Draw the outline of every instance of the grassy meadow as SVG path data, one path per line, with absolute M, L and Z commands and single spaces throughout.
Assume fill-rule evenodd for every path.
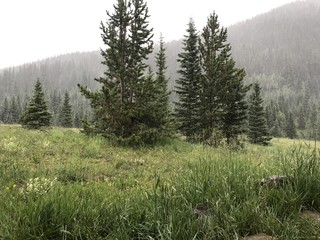
M 258 233 L 265 233 L 281 239 L 316 239 L 320 237 L 320 224 L 302 214 L 305 210 L 320 211 L 320 165 L 318 152 L 313 142 L 283 139 L 272 139 L 272 146 L 265 147 L 247 144 L 243 150 L 233 151 L 226 148 L 213 148 L 189 143 L 176 139 L 169 140 L 162 145 L 152 148 L 133 149 L 114 146 L 101 137 L 87 137 L 75 129 L 66 129 L 54 128 L 44 131 L 29 131 L 18 126 L 0 125 L 0 239 L 162 239 L 241 239 L 246 236 Z M 293 177 L 292 184 L 277 188 L 260 187 L 259 183 L 262 178 L 279 174 Z M 201 203 L 207 207 L 206 212 L 196 212 L 194 207 Z

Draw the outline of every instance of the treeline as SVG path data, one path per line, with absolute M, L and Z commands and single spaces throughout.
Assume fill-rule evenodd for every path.
M 269 131 L 273 136 L 286 137 L 318 138 L 319 134 L 317 134 L 319 114 L 319 96 L 320 60 L 320 32 L 317 26 L 320 14 L 316 14 L 318 2 L 314 0 L 307 0 L 289 4 L 247 21 L 230 27 L 228 31 L 228 40 L 232 45 L 231 51 L 237 65 L 245 69 L 247 74 L 244 80 L 246 84 L 259 82 L 262 88 L 261 93 L 265 103 L 266 115 Z M 91 79 L 102 77 L 105 69 L 101 62 L 104 58 L 97 52 L 68 54 L 17 67 L 0 70 L 0 121 L 7 123 L 18 122 L 19 116 L 24 110 L 31 96 L 33 84 L 38 77 L 42 81 L 49 109 L 53 116 L 51 121 L 53 125 L 59 125 L 59 115 L 63 102 L 64 94 L 68 92 L 72 109 L 72 117 L 74 122 L 79 122 L 78 119 L 91 119 L 91 110 L 88 101 L 81 96 L 77 84 L 85 86 L 94 91 L 99 88 L 99 83 Z M 180 64 L 177 60 L 183 46 L 182 41 L 174 41 L 163 45 L 166 49 L 166 75 L 168 79 L 168 88 L 170 103 L 179 102 L 179 96 L 175 87 L 180 76 Z M 156 63 L 156 55 L 159 51 L 159 44 L 156 44 L 147 59 L 142 60 L 155 72 L 157 68 Z M 288 129 L 295 129 L 295 134 L 288 134 Z M 293 127 L 289 128 L 290 123 Z
M 305 95 L 297 101 L 291 101 L 281 96 L 276 99 L 270 101 L 266 106 L 266 115 L 268 128 L 270 129 L 270 134 L 275 137 L 303 138 L 306 139 L 315 139 L 320 140 L 320 111 L 318 103 L 312 99 L 309 95 Z
M 91 111 L 88 102 L 77 94 L 73 94 L 72 96 L 67 92 L 61 93 L 63 92 L 56 90 L 51 91 L 46 91 L 46 96 L 45 101 L 47 102 L 48 108 L 52 116 L 51 121 L 51 125 L 58 126 L 66 126 L 64 123 L 64 117 L 63 112 L 66 105 L 70 105 L 71 110 L 70 113 L 70 122 L 72 123 L 67 126 L 70 127 L 74 127 L 78 128 L 82 127 L 82 120 L 90 118 Z M 18 96 L 6 97 L 4 99 L 0 105 L 0 123 L 9 124 L 17 124 L 21 123 L 21 118 L 23 113 L 26 109 L 28 103 L 31 97 L 29 95 L 25 95 L 22 97 Z

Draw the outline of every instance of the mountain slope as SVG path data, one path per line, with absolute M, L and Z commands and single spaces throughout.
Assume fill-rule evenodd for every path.
M 233 48 L 233 55 L 239 66 L 245 67 L 249 76 L 256 75 L 274 75 L 278 76 L 278 81 L 282 81 L 281 85 L 285 84 L 292 88 L 299 88 L 304 87 L 316 94 L 320 87 L 319 83 L 320 81 L 320 1 L 316 0 L 308 0 L 306 1 L 299 1 L 282 6 L 267 13 L 241 23 L 232 26 L 228 28 L 229 38 Z
M 320 0 L 307 0 L 288 4 L 248 20 L 229 27 L 228 31 L 229 41 L 232 45 L 233 56 L 238 65 L 246 69 L 248 82 L 258 79 L 262 84 L 263 88 L 269 90 L 268 94 L 275 92 L 279 95 L 285 91 L 293 96 L 298 92 L 307 92 L 318 97 L 320 87 Z M 33 84 L 38 77 L 43 81 L 45 89 L 53 90 L 77 92 L 76 83 L 83 83 L 92 88 L 98 86 L 93 79 L 100 76 L 105 68 L 100 64 L 101 60 L 99 51 L 92 52 L 68 54 L 13 68 L 0 71 L 0 104 L 5 96 L 31 94 Z M 169 89 L 173 89 L 175 79 L 178 77 L 176 72 L 178 67 L 177 55 L 181 49 L 181 41 L 174 41 L 166 44 L 168 73 L 171 79 Z M 150 58 L 149 64 L 155 69 L 154 52 Z

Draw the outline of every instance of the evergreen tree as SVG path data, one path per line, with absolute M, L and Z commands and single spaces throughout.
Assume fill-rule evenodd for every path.
M 47 104 L 45 100 L 44 95 L 42 88 L 42 86 L 39 79 L 38 79 L 35 85 L 33 96 L 28 105 L 25 111 L 22 116 L 21 120 L 22 126 L 28 128 L 33 129 L 37 129 L 50 126 L 51 114 L 48 110 Z
M 160 47 L 159 51 L 156 55 L 156 64 L 157 68 L 155 82 L 155 88 L 156 100 L 157 106 L 152 110 L 155 110 L 156 117 L 156 121 L 158 125 L 159 129 L 162 126 L 167 126 L 164 128 L 169 129 L 170 118 L 169 103 L 169 93 L 167 89 L 168 83 L 168 79 L 166 76 L 166 68 L 167 70 L 165 50 L 163 38 L 161 35 L 160 40 Z
M 179 122 L 179 129 L 187 138 L 187 139 L 192 141 L 196 139 L 196 138 L 199 133 L 199 125 L 201 116 L 199 112 L 200 106 L 201 82 L 201 77 L 200 54 L 198 44 L 198 36 L 194 21 L 191 18 L 188 25 L 187 33 L 184 37 L 182 42 L 183 46 L 182 48 L 183 52 L 178 55 L 178 61 L 180 64 L 180 68 L 178 71 L 180 78 L 176 82 L 176 92 L 179 97 L 179 102 L 175 102 L 176 108 L 176 116 Z
M 234 60 L 231 57 L 231 49 L 230 44 L 226 43 L 227 39 L 227 30 L 219 25 L 217 14 L 213 13 L 208 18 L 207 24 L 204 28 L 199 42 L 201 59 L 201 66 L 203 70 L 203 75 L 201 83 L 201 88 L 202 92 L 200 96 L 201 108 L 200 106 L 201 123 L 203 131 L 203 140 L 211 138 L 213 131 L 220 130 L 229 142 L 231 138 L 235 138 L 242 130 L 246 117 L 247 104 L 245 99 L 246 93 L 250 88 L 242 83 L 245 73 L 243 69 L 236 68 Z
M 251 143 L 258 144 L 267 145 L 271 138 L 268 133 L 267 124 L 265 116 L 265 114 L 263 106 L 263 101 L 261 97 L 261 89 L 258 83 L 253 84 L 253 91 L 250 96 L 249 99 L 249 130 L 248 134 L 249 140 Z
M 70 98 L 68 93 L 66 91 L 64 98 L 64 100 L 62 108 L 60 112 L 59 119 L 61 126 L 66 127 L 72 127 L 72 106 L 70 104 Z
M 201 56 L 201 66 L 203 70 L 202 86 L 201 103 L 201 109 L 200 109 L 202 117 L 201 123 L 203 132 L 202 140 L 205 140 L 211 137 L 213 131 L 220 128 L 221 120 L 223 113 L 223 101 L 225 92 L 223 91 L 225 87 L 219 66 L 219 64 L 223 59 L 219 57 L 219 53 L 222 53 L 226 39 L 227 41 L 227 33 L 225 29 L 220 27 L 218 20 L 218 16 L 214 13 L 208 17 L 207 24 L 203 29 L 199 43 Z
M 292 113 L 289 113 L 289 116 L 287 118 L 287 122 L 285 132 L 286 132 L 286 136 L 291 139 L 296 138 L 297 135 L 296 128 L 293 117 Z
M 231 139 L 236 139 L 238 135 L 244 132 L 245 121 L 247 118 L 247 110 L 248 108 L 246 98 L 246 93 L 249 91 L 250 87 L 249 85 L 245 85 L 243 81 L 245 76 L 245 72 L 244 69 L 240 69 L 235 67 L 235 62 L 230 56 L 231 47 L 228 45 L 226 45 L 223 52 L 219 55 L 227 54 L 223 58 L 225 59 L 223 63 L 220 67 L 223 73 L 222 78 L 226 86 L 224 90 L 225 94 L 223 101 L 224 107 L 223 106 L 224 111 L 222 117 L 222 124 L 221 128 L 223 133 L 227 140 L 229 144 Z
M 87 87 L 79 86 L 81 91 L 89 100 L 95 115 L 93 122 L 87 122 L 84 126 L 84 130 L 88 133 L 99 133 L 108 138 L 112 138 L 118 141 L 133 144 L 146 144 L 153 143 L 164 131 L 164 126 L 160 126 L 157 122 L 157 111 L 156 97 L 157 93 L 155 88 L 156 82 L 150 78 L 151 75 L 144 75 L 147 68 L 145 61 L 153 49 L 152 32 L 148 25 L 148 9 L 144 0 L 118 0 L 114 7 L 114 14 L 107 12 L 108 18 L 106 25 L 101 22 L 102 38 L 107 47 L 106 50 L 100 51 L 104 59 L 103 63 L 106 67 L 105 76 L 95 80 L 102 84 L 102 88 L 96 92 L 89 91 Z

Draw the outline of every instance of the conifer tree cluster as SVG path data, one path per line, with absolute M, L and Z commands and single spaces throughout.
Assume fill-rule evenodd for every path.
M 183 51 L 179 56 L 180 68 L 179 72 L 181 77 L 177 81 L 177 92 L 180 100 L 176 105 L 176 115 L 179 120 L 181 132 L 186 135 L 188 139 L 201 141 L 210 143 L 211 139 L 216 137 L 214 134 L 218 132 L 226 138 L 228 143 L 242 132 L 246 117 L 247 103 L 245 98 L 250 86 L 244 85 L 243 81 L 245 74 L 244 69 L 237 68 L 234 61 L 231 56 L 231 47 L 227 42 L 227 30 L 224 28 L 220 28 L 217 15 L 214 13 L 209 16 L 206 27 L 204 27 L 200 37 L 198 35 L 193 20 L 189 22 L 187 33 L 183 42 Z
M 28 105 L 25 111 L 22 115 L 21 122 L 24 127 L 32 129 L 39 129 L 43 127 L 47 127 L 51 125 L 50 121 L 52 116 L 50 112 L 48 110 L 47 104 L 45 100 L 44 94 L 40 80 L 38 79 L 35 85 L 33 96 Z
M 91 91 L 86 85 L 78 85 L 82 94 L 90 101 L 79 99 L 78 93 L 72 92 L 63 94 L 60 88 L 55 88 L 49 91 L 49 105 L 47 106 L 39 79 L 37 82 L 32 99 L 26 94 L 10 97 L 2 96 L 0 107 L 0 123 L 20 123 L 26 127 L 35 129 L 51 125 L 69 127 L 82 127 L 87 134 L 97 133 L 118 142 L 132 145 L 155 144 L 159 139 L 172 135 L 174 119 L 179 132 L 186 136 L 188 141 L 215 145 L 226 139 L 226 143 L 238 142 L 238 136 L 246 132 L 251 143 L 266 144 L 270 141 L 269 134 L 276 137 L 297 137 L 320 138 L 318 104 L 306 94 L 295 106 L 282 96 L 270 101 L 264 110 L 260 86 L 256 84 L 247 102 L 246 95 L 250 87 L 244 84 L 245 70 L 237 67 L 231 55 L 231 47 L 227 40 L 227 29 L 220 27 L 216 13 L 209 15 L 206 25 L 199 34 L 191 18 L 182 43 L 182 52 L 178 54 L 179 77 L 176 81 L 175 92 L 179 98 L 175 105 L 174 111 L 170 110 L 168 86 L 166 50 L 163 38 L 160 38 L 159 50 L 155 55 L 155 64 L 149 63 L 148 58 L 153 51 L 153 30 L 149 25 L 149 14 L 146 0 L 117 0 L 112 13 L 107 11 L 107 21 L 101 24 L 101 36 L 106 48 L 100 50 L 103 58 L 104 75 L 96 80 L 102 87 L 97 91 Z M 83 72 L 80 82 L 94 88 L 96 86 L 86 81 L 91 76 Z M 11 79 L 15 76 L 14 70 L 4 71 L 6 78 Z M 55 70 L 59 70 L 60 64 L 57 64 Z
M 10 99 L 6 97 L 5 96 L 2 106 L 2 108 L 0 108 L 0 122 L 8 124 L 14 124 L 19 123 L 20 116 L 22 112 L 22 109 L 20 100 L 19 96 L 17 97 L 14 96 Z
M 102 37 L 103 41 L 106 46 L 106 50 L 101 50 L 101 54 L 104 59 L 102 63 L 107 67 L 104 76 L 95 80 L 102 84 L 101 90 L 95 92 L 91 91 L 85 86 L 79 86 L 82 93 L 89 100 L 94 113 L 94 121 L 86 123 L 84 127 L 86 132 L 91 133 L 99 133 L 106 137 L 127 144 L 137 145 L 144 144 L 153 144 L 160 138 L 168 133 L 167 128 L 169 120 L 168 115 L 168 104 L 167 81 L 165 74 L 165 59 L 163 43 L 157 56 L 157 65 L 158 69 L 155 77 L 151 70 L 146 74 L 149 67 L 145 62 L 149 54 L 153 51 L 152 30 L 148 24 L 149 13 L 147 5 L 144 0 L 118 0 L 114 7 L 114 13 L 107 12 L 108 19 L 105 24 L 101 22 Z

